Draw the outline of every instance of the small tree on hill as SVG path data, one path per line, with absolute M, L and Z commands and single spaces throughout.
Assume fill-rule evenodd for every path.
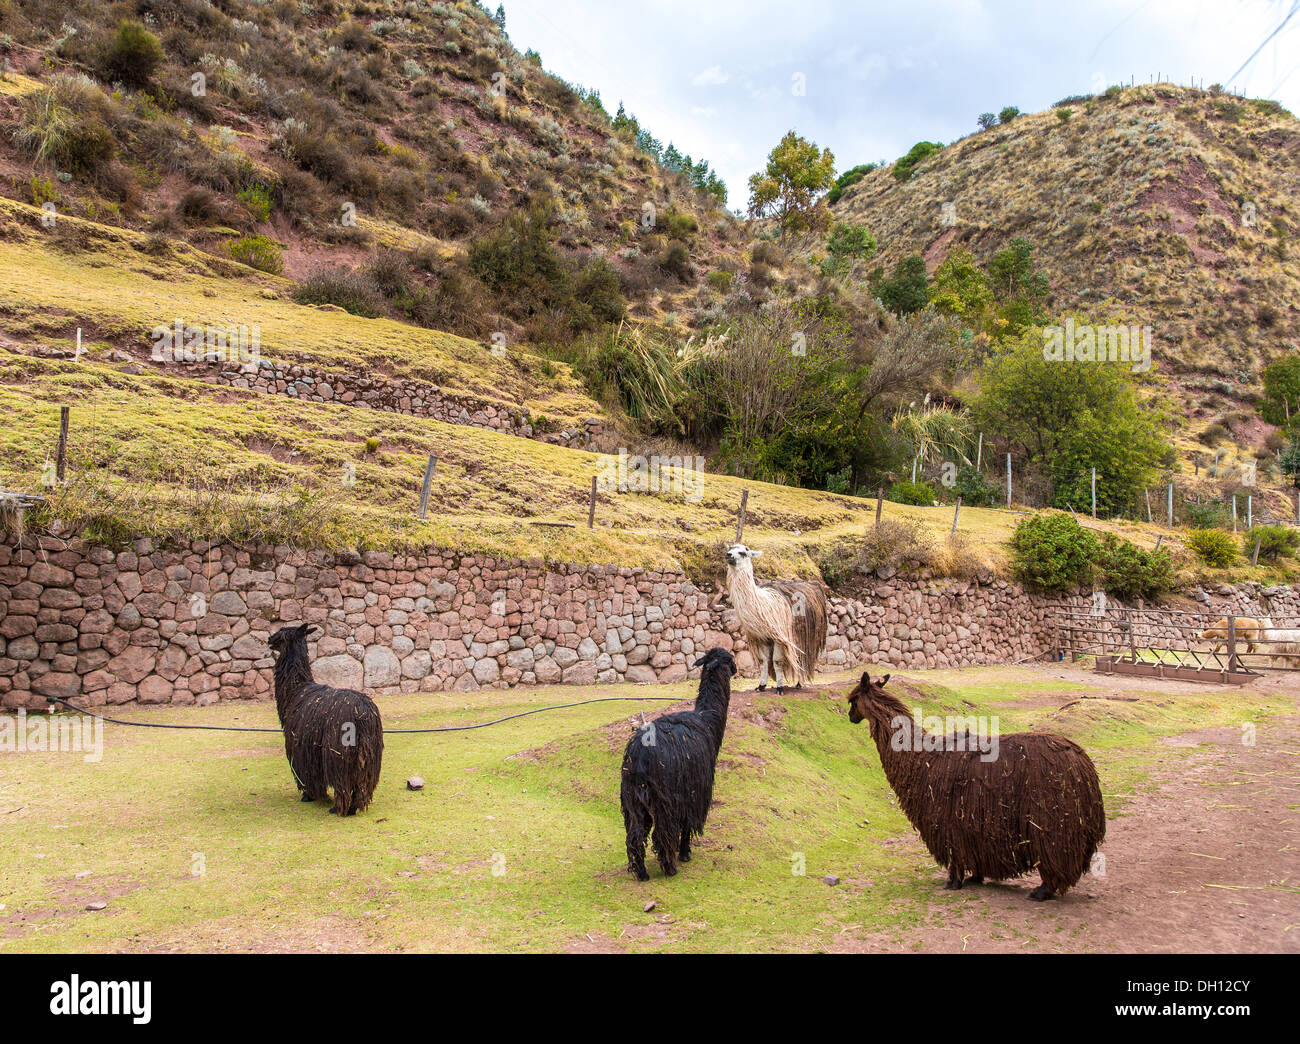
M 980 114 L 977 120 L 978 124 L 982 130 L 988 130 L 997 125 L 998 121 L 998 117 L 993 112 L 986 112 Z
M 751 175 L 749 182 L 750 195 L 749 214 L 753 217 L 775 215 L 783 234 L 811 227 L 814 222 L 813 214 L 820 195 L 832 186 L 834 175 L 834 157 L 829 149 L 821 149 L 791 130 L 769 154 L 765 170 Z

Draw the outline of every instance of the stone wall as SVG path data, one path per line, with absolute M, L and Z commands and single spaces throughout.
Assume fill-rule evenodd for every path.
M 282 547 L 248 550 L 197 543 L 180 550 L 157 550 L 145 539 L 123 552 L 40 536 L 17 546 L 0 542 L 0 702 L 7 707 L 43 707 L 46 696 L 81 697 L 87 705 L 146 703 L 210 704 L 215 701 L 270 697 L 272 662 L 264 640 L 282 623 L 311 622 L 322 629 L 311 648 L 319 680 L 375 691 L 468 691 L 535 683 L 669 682 L 684 679 L 693 660 L 714 645 L 734 650 L 743 671 L 753 667 L 729 607 L 679 573 L 440 554 L 298 552 Z M 912 667 L 951 667 L 1045 657 L 1057 647 L 1055 600 L 1040 598 L 990 576 L 961 581 L 921 578 L 864 581 L 852 597 L 833 597 L 825 667 L 833 669 L 870 662 Z M 1258 586 L 1201 592 L 1208 612 L 1259 615 Z M 1274 610 L 1300 611 L 1293 589 L 1272 589 Z M 1171 616 L 1170 634 L 1185 634 L 1187 626 Z M 1068 602 L 1085 610 L 1092 602 L 1082 593 Z
M 604 430 L 598 418 L 588 418 L 581 425 L 553 430 L 538 430 L 528 409 L 445 392 L 433 385 L 412 381 L 393 381 L 381 376 L 358 376 L 324 372 L 295 364 L 260 359 L 252 371 L 227 363 L 201 363 L 194 366 L 210 370 L 210 379 L 225 386 L 248 388 L 266 394 L 280 394 L 315 402 L 344 404 L 494 430 L 562 446 L 586 446 Z

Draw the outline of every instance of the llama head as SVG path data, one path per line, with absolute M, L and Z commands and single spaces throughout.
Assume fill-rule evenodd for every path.
M 737 543 L 730 546 L 725 553 L 726 560 L 730 568 L 739 568 L 750 562 L 748 567 L 752 572 L 752 561 L 763 554 L 762 550 L 754 550 L 741 543 Z
M 727 670 L 730 676 L 734 676 L 737 672 L 737 666 L 731 653 L 719 647 L 715 647 L 708 650 L 703 657 L 694 662 L 694 667 L 703 667 L 705 671 L 712 669 L 722 668 Z
M 268 640 L 268 644 L 272 650 L 279 653 L 296 641 L 301 640 L 305 642 L 306 638 L 319 629 L 309 624 L 305 624 L 284 627 L 272 634 Z
M 884 686 L 892 675 L 887 674 L 877 682 L 873 682 L 869 677 L 868 672 L 864 672 L 857 686 L 848 696 L 850 722 L 855 724 L 860 723 L 867 715 L 867 708 L 873 702 L 882 698 L 890 699 L 883 691 Z

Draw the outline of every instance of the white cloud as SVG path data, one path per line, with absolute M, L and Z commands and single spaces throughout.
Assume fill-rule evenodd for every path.
M 691 81 L 694 86 L 713 86 L 725 84 L 729 80 L 729 76 L 723 72 L 721 66 L 715 64 L 698 73 Z

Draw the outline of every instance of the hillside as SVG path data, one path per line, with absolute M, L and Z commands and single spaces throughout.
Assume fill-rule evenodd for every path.
M 1300 122 L 1276 104 L 1165 84 L 1110 89 L 1099 96 L 1066 100 L 1046 112 L 1026 113 L 933 151 L 902 181 L 887 163 L 848 187 L 830 209 L 832 221 L 863 225 L 874 234 L 879 249 L 867 264 L 889 273 L 907 256 L 921 254 L 931 275 L 958 250 L 969 251 L 981 267 L 1015 238 L 1027 240 L 1050 286 L 1044 310 L 1052 323 L 1070 316 L 1151 327 L 1156 384 L 1149 390 L 1165 413 L 1178 454 L 1170 473 L 1187 499 L 1218 501 L 1235 492 L 1278 518 L 1295 518 L 1295 493 L 1279 471 L 1277 453 L 1286 440 L 1254 412 L 1266 363 L 1300 349 L 1300 258 L 1294 242 L 1300 226 Z M 794 246 L 814 259 L 826 248 L 822 235 L 804 235 Z
M 703 276 L 720 264 L 735 269 L 742 233 L 705 161 L 686 166 L 676 152 L 652 154 L 659 145 L 628 116 L 608 111 L 597 93 L 549 75 L 536 54 L 520 55 L 494 18 L 474 2 L 262 3 L 246 0 L 115 3 L 83 0 L 55 5 L 10 0 L 0 5 L 0 194 L 67 215 L 141 231 L 303 280 L 329 272 L 363 269 L 387 250 L 396 251 L 404 271 L 368 278 L 368 309 L 484 339 L 498 331 L 512 342 L 562 339 L 621 313 L 689 322 L 716 297 Z M 509 223 L 539 214 L 556 252 L 525 293 L 488 261 L 471 265 L 468 247 Z M 118 30 L 127 18 L 157 42 Z
M 1300 123 L 1274 103 L 1247 100 L 1166 84 L 1129 88 L 1039 113 L 1017 115 L 1012 121 L 966 137 L 930 155 L 901 183 L 885 165 L 847 189 L 832 209 L 834 219 L 866 224 L 881 245 L 876 261 L 889 269 L 908 254 L 922 253 L 931 272 L 955 249 L 966 248 L 983 264 L 1014 237 L 1027 238 L 1051 282 L 1053 314 L 1085 313 L 1153 327 L 1155 361 L 1163 372 L 1181 375 L 1184 387 L 1253 390 L 1265 363 L 1300 344 L 1300 256 L 1294 242 L 1300 231 Z M 956 223 L 945 226 L 943 203 L 953 203 Z

